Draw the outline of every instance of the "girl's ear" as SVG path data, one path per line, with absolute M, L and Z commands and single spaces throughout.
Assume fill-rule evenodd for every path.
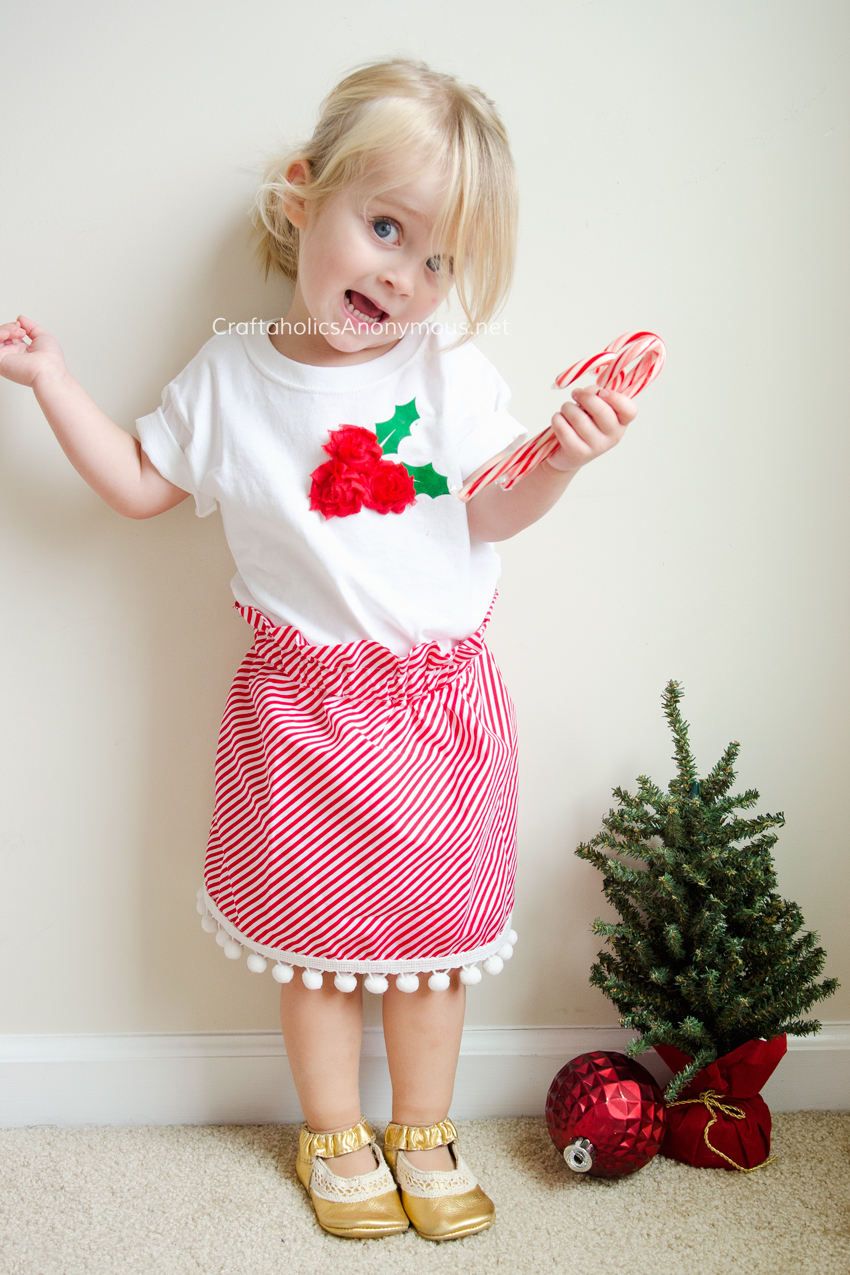
M 292 191 L 288 191 L 282 195 L 281 200 L 285 213 L 292 225 L 299 229 L 305 228 L 307 221 L 305 200 Z M 304 160 L 297 160 L 289 165 L 285 175 L 286 181 L 294 186 L 304 186 L 308 184 L 310 179 L 310 171 L 309 164 Z

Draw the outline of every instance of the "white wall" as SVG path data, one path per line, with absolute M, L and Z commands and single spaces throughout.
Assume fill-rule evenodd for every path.
M 630 327 L 651 327 L 669 343 L 669 362 L 623 447 L 582 476 L 559 509 L 503 549 L 504 575 L 491 641 L 516 699 L 523 742 L 517 925 L 522 939 L 511 967 L 470 995 L 469 1022 L 489 1025 L 614 1023 L 614 1011 L 586 981 L 597 943 L 588 928 L 602 906 L 597 875 L 571 852 L 597 830 L 614 786 L 645 772 L 666 784 L 673 766 L 659 698 L 668 677 L 683 680 L 695 747 L 706 770 L 731 737 L 742 741 L 740 785 L 761 788 L 763 810 L 784 809 L 788 822 L 776 852 L 781 892 L 799 902 L 846 988 L 821 1010 L 827 1021 L 850 1019 L 846 797 L 848 767 L 847 552 L 847 5 L 823 0 L 635 0 L 513 6 L 496 0 L 444 0 L 403 8 L 329 0 L 313 5 L 260 1 L 68 5 L 45 0 L 4 13 L 1 315 L 31 314 L 62 340 L 69 366 L 107 412 L 126 426 L 158 403 L 161 388 L 209 335 L 213 319 L 279 315 L 286 289 L 260 279 L 249 260 L 246 212 L 264 153 L 310 132 L 320 97 L 353 63 L 392 53 L 410 53 L 482 86 L 499 104 L 512 136 L 523 185 L 522 243 L 506 336 L 488 338 L 485 349 L 513 386 L 515 411 L 536 432 L 557 406 L 553 375 Z M 212 797 L 211 770 L 219 713 L 249 632 L 229 608 L 229 561 L 218 518 L 198 521 L 187 504 L 150 523 L 134 524 L 105 509 L 68 466 L 27 391 L 4 383 L 0 387 L 4 714 L 0 1032 L 15 1033 L 241 1030 L 275 1026 L 275 984 L 223 959 L 193 912 Z

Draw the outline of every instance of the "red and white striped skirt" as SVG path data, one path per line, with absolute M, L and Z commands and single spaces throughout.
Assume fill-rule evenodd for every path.
M 514 707 L 483 636 L 490 613 L 477 632 L 446 653 L 434 642 L 420 644 L 402 659 L 375 641 L 313 647 L 293 626 L 276 627 L 255 608 L 237 607 L 256 632 L 254 643 L 239 669 L 226 704 L 216 763 L 216 801 L 198 909 L 229 957 L 249 950 L 249 966 L 259 973 L 272 958 L 278 981 L 288 981 L 295 965 L 321 978 L 321 971 L 372 975 L 370 990 L 384 990 L 386 974 L 436 973 L 435 988 L 447 984 L 440 972 L 464 966 L 465 982 L 478 981 L 477 961 L 495 974 L 509 953 L 515 870 L 517 753 Z

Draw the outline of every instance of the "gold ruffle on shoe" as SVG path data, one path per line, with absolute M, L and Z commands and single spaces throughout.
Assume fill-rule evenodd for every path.
M 332 1158 L 358 1150 L 374 1140 L 374 1134 L 368 1122 L 362 1117 L 355 1126 L 334 1132 L 321 1134 L 310 1132 L 306 1125 L 301 1131 L 299 1145 L 298 1162 L 307 1165 L 312 1163 L 313 1157 Z
M 457 1131 L 449 1119 L 427 1127 L 403 1126 L 393 1123 L 387 1126 L 384 1143 L 386 1157 L 401 1191 L 401 1200 L 406 1214 L 421 1237 L 435 1241 L 456 1239 L 482 1231 L 491 1225 L 495 1217 L 495 1207 L 460 1154 L 457 1145 Z M 447 1145 L 455 1165 L 453 1170 L 436 1170 L 420 1168 L 405 1155 L 405 1151 L 417 1151 L 442 1146 Z
M 392 1175 L 368 1123 L 362 1117 L 356 1126 L 326 1134 L 311 1133 L 305 1126 L 300 1133 L 296 1173 L 311 1198 L 319 1224 L 330 1233 L 343 1238 L 376 1238 L 404 1232 L 409 1225 Z M 332 1172 L 324 1160 L 358 1150 L 367 1145 L 371 1147 L 376 1163 L 374 1171 L 354 1177 L 343 1177 Z

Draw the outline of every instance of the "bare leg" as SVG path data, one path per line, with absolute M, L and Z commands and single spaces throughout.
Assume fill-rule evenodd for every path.
M 292 982 L 281 986 L 280 1012 L 283 1034 L 291 1070 L 308 1128 L 315 1133 L 333 1132 L 357 1124 L 361 1114 L 358 1084 L 362 1026 L 362 995 L 360 989 L 351 993 L 339 992 L 327 975 L 321 990 L 307 990 L 297 973 Z M 327 1159 L 332 1172 L 347 1177 L 369 1172 L 376 1167 L 373 1154 L 368 1146 L 348 1155 Z
M 392 980 L 383 998 L 383 1024 L 393 1091 L 393 1121 L 399 1124 L 425 1126 L 439 1122 L 447 1117 L 451 1103 L 461 1039 L 465 1006 L 465 986 L 460 982 L 458 970 L 453 972 L 449 990 L 432 992 L 423 978 L 416 993 L 399 992 Z M 455 1165 L 446 1146 L 431 1150 L 405 1153 L 421 1168 L 452 1169 Z

